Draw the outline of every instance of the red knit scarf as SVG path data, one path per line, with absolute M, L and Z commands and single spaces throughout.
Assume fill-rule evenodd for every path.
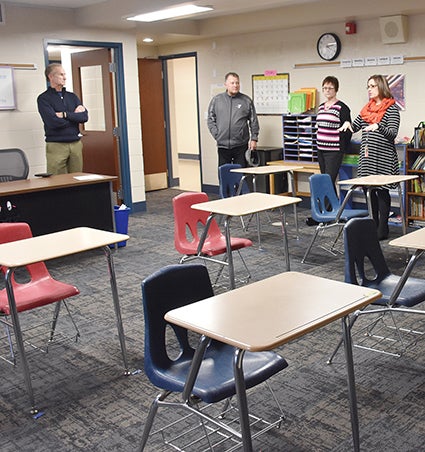
M 371 99 L 361 110 L 360 114 L 363 120 L 370 124 L 379 123 L 384 115 L 386 111 L 389 107 L 395 103 L 395 100 L 392 98 L 384 98 L 378 106 L 375 99 Z

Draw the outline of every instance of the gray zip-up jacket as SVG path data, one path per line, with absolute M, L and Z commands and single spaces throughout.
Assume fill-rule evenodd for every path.
M 229 149 L 247 144 L 251 140 L 258 141 L 259 125 L 254 105 L 250 97 L 242 93 L 238 93 L 234 96 L 230 96 L 226 92 L 216 95 L 211 101 L 208 110 L 208 118 L 207 122 L 209 130 L 216 141 L 218 147 Z

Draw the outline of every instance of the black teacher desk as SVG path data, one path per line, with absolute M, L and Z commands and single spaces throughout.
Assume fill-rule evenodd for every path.
M 114 231 L 114 214 L 112 200 L 112 183 L 117 177 L 93 174 L 73 173 L 71 174 L 55 175 L 44 178 L 37 178 L 0 183 L 0 222 L 27 222 L 30 226 L 34 236 L 50 233 L 72 228 L 85 226 L 108 231 Z

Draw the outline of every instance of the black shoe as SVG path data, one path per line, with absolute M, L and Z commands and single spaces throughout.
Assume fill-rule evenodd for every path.
M 305 221 L 307 226 L 314 226 L 320 224 L 312 218 L 310 217 L 308 217 Z

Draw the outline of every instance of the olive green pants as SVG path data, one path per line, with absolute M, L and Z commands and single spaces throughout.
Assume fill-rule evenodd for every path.
M 70 142 L 72 143 L 50 142 L 46 142 L 46 155 L 47 165 L 46 172 L 53 174 L 62 174 L 78 172 L 82 172 L 83 166 L 83 158 L 82 153 L 83 145 L 81 141 Z

